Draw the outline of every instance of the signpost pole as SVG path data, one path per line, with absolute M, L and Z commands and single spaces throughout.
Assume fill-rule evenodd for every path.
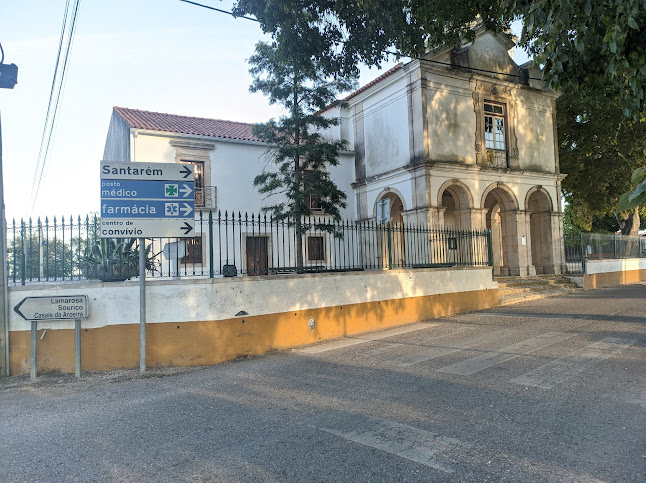
M 140 337 L 140 373 L 146 372 L 146 309 L 145 292 L 146 264 L 147 260 L 145 242 L 146 238 L 162 237 L 167 238 L 175 237 L 179 238 L 188 237 L 194 231 L 195 219 L 195 181 L 193 167 L 186 163 L 111 162 L 103 160 L 100 165 L 101 173 L 101 238 L 108 238 L 126 236 L 138 238 L 139 246 Z
M 88 300 L 87 295 L 68 295 L 66 296 L 48 296 L 26 297 L 14 307 L 14 311 L 25 320 L 31 321 L 31 360 L 30 375 L 32 380 L 37 379 L 37 320 L 75 320 L 75 377 L 81 377 L 81 318 L 88 318 Z
M 32 319 L 31 324 L 31 357 L 30 376 L 31 380 L 36 380 L 37 374 L 37 321 Z
M 81 320 L 76 318 L 75 323 L 75 377 L 80 378 L 81 376 Z
M 145 238 L 139 238 L 139 277 L 140 313 L 140 373 L 144 373 L 146 370 L 146 317 L 145 294 L 145 282 L 146 270 L 145 261 L 146 263 L 145 254 Z
M 2 317 L 2 327 L 3 331 L 0 337 L 0 356 L 3 360 L 0 360 L 0 367 L 2 370 L 0 376 L 9 376 L 10 372 L 9 363 L 9 329 L 8 306 L 8 297 L 6 267 L 7 267 L 6 242 L 5 208 L 4 199 L 3 173 L 2 160 L 2 141 L 1 120 L 0 122 L 0 251 L 2 258 L 2 263 L 0 263 L 0 286 L 1 290 L 0 297 L 0 317 Z

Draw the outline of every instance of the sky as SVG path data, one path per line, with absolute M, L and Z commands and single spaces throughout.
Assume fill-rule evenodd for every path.
M 279 106 L 270 106 L 263 94 L 251 94 L 248 89 L 251 79 L 246 61 L 253 53 L 255 42 L 267 39 L 256 22 L 235 18 L 175 0 L 81 0 L 65 85 L 50 149 L 35 205 L 31 202 L 39 151 L 48 103 L 66 0 L 0 0 L 0 41 L 5 53 L 5 62 L 18 64 L 18 83 L 14 89 L 0 89 L 0 113 L 2 125 L 3 169 L 7 220 L 24 218 L 81 216 L 99 210 L 99 168 L 113 106 L 243 122 L 262 122 L 282 114 Z M 379 75 L 379 70 L 364 68 L 359 82 L 363 85 Z M 202 3 L 226 10 L 231 10 L 232 1 L 203 0 Z M 397 63 L 394 59 L 382 67 L 386 69 Z

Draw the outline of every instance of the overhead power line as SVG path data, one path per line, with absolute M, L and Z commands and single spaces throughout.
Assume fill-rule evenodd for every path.
M 62 24 L 58 50 L 46 116 L 42 135 L 37 163 L 33 178 L 31 195 L 32 203 L 30 212 L 34 212 L 33 211 L 38 195 L 50 148 L 56 123 L 58 110 L 63 93 L 70 56 L 75 30 L 80 0 L 75 0 L 71 16 L 71 20 L 68 21 L 70 0 L 67 0 Z M 59 75 L 59 67 L 63 50 L 65 50 L 62 66 Z M 67 36 L 65 34 L 68 23 Z
M 495 71 L 470 67 L 466 67 L 458 64 L 449 63 L 435 60 L 418 57 L 409 57 L 413 60 L 418 60 L 423 62 L 427 62 L 452 68 L 498 75 L 516 78 L 521 77 L 520 73 L 516 74 L 512 74 L 505 72 Z M 242 16 L 236 16 L 233 12 L 220 9 L 211 6 L 188 0 L 179 0 L 179 1 L 214 11 L 231 16 L 235 18 L 241 18 L 259 23 L 259 20 L 252 17 Z M 402 54 L 386 50 L 380 52 L 390 55 L 399 56 Z M 543 81 L 543 79 L 529 76 L 526 78 L 533 80 Z
M 260 22 L 256 18 L 245 16 L 236 16 L 233 12 L 220 9 L 207 5 L 192 1 L 188 0 L 179 0 L 182 2 L 190 4 L 221 13 L 229 15 L 235 18 L 240 18 L 256 22 Z

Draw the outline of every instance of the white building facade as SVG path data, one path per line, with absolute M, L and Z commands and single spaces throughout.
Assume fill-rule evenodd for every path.
M 559 173 L 555 115 L 556 94 L 544 87 L 538 71 L 515 64 L 508 52 L 514 44 L 504 38 L 482 30 L 473 43 L 461 49 L 444 49 L 404 65 L 400 64 L 346 98 L 348 107 L 325 110 L 324 116 L 338 117 L 341 123 L 326 133 L 330 138 L 347 140 L 350 152 L 343 154 L 340 165 L 330 169 L 333 180 L 349 195 L 343 217 L 361 222 L 369 220 L 399 226 L 452 227 L 459 230 L 491 230 L 494 274 L 516 276 L 557 273 L 564 271 L 563 235 L 560 184 L 564 176 Z M 258 213 L 266 202 L 253 188 L 253 178 L 266 167 L 268 147 L 253 136 L 250 124 L 114 108 L 103 159 L 111 161 L 152 162 L 190 162 L 196 166 L 196 208 Z M 265 243 L 272 243 L 270 233 Z

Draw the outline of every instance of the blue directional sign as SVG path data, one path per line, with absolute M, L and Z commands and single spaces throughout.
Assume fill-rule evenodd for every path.
M 130 163 L 101 161 L 101 237 L 182 237 L 191 236 L 194 229 L 194 181 L 193 166 L 189 164 L 171 163 Z
M 192 218 L 194 209 L 193 204 L 185 201 L 165 201 L 145 199 L 129 200 L 119 200 L 104 200 L 101 205 L 101 218 L 180 218 Z
M 116 180 L 101 180 L 101 199 L 180 199 L 188 201 L 194 201 L 194 185 L 193 181 L 189 182 L 148 181 Z

